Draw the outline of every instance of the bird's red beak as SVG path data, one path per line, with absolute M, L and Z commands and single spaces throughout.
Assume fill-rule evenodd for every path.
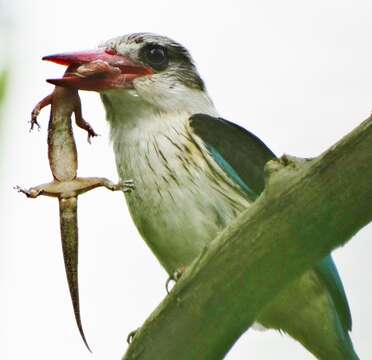
M 129 57 L 118 54 L 111 50 L 99 49 L 90 51 L 86 51 L 49 55 L 42 58 L 44 60 L 49 61 L 68 66 L 68 68 L 63 78 L 57 79 L 49 79 L 46 81 L 57 86 L 70 87 L 82 90 L 99 91 L 122 88 L 129 88 L 133 87 L 133 80 L 139 77 L 145 76 L 149 76 L 153 73 L 151 68 L 145 66 L 134 62 Z

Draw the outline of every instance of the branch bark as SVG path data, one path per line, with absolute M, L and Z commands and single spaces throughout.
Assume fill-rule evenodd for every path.
M 222 232 L 194 262 L 171 292 L 153 313 L 136 334 L 123 359 L 150 360 L 158 359 L 197 360 L 222 359 L 235 342 L 253 323 L 262 309 L 288 284 L 335 248 L 341 246 L 372 219 L 372 118 L 369 118 L 335 145 L 315 159 L 298 159 L 286 156 L 266 164 L 267 181 L 266 189 L 259 199 L 232 224 Z

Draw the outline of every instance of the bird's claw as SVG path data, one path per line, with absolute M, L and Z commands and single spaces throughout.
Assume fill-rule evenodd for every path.
M 128 344 L 131 344 L 133 342 L 134 336 L 135 338 L 137 331 L 138 333 L 139 328 L 138 328 L 134 330 L 129 333 L 126 340 Z
M 166 282 L 165 286 L 167 293 L 168 294 L 169 294 L 171 289 L 169 289 L 169 286 L 171 282 L 172 282 L 176 283 L 181 277 L 185 270 L 185 268 L 183 267 L 181 268 L 176 270 L 173 274 L 169 276 Z

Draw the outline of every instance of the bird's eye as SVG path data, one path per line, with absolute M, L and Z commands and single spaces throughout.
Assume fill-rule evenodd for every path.
M 155 69 L 158 70 L 164 70 L 167 66 L 169 61 L 168 59 L 167 50 L 165 47 L 158 45 L 150 45 L 146 47 L 144 54 L 145 61 Z

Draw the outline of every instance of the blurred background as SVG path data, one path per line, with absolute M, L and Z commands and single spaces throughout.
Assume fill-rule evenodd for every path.
M 59 234 L 58 206 L 56 199 L 42 198 L 31 200 L 13 190 L 14 185 L 30 187 L 50 180 L 46 145 L 48 110 L 40 115 L 41 131 L 29 132 L 30 111 L 37 102 L 53 89 L 44 79 L 60 76 L 64 69 L 55 64 L 43 63 L 40 57 L 51 53 L 92 48 L 107 38 L 131 32 L 148 31 L 167 35 L 184 44 L 191 52 L 221 115 L 244 126 L 258 135 L 279 155 L 283 153 L 308 157 L 318 155 L 368 117 L 372 108 L 372 21 L 372 4 L 370 0 L 256 1 L 196 1 L 178 2 L 167 0 L 133 2 L 106 0 L 102 2 L 84 1 L 0 0 L 0 298 L 0 358 L 10 360 L 24 359 L 119 359 L 126 349 L 126 335 L 140 325 L 166 295 L 164 286 L 167 276 L 139 236 L 130 218 L 122 195 L 98 189 L 79 198 L 80 254 L 79 273 L 82 317 L 86 335 L 94 353 L 88 353 L 77 331 L 65 277 Z M 372 359 L 372 341 L 369 327 L 372 322 L 372 275 L 370 257 L 372 246 L 372 226 L 367 226 L 345 247 L 336 251 L 334 255 L 347 292 L 353 316 L 353 341 L 361 359 Z M 116 180 L 117 176 L 103 109 L 96 93 L 81 93 L 84 116 L 101 135 L 89 146 L 84 132 L 75 129 L 80 161 L 79 172 L 80 176 L 104 176 Z M 272 331 L 262 333 L 251 330 L 242 336 L 226 359 L 314 359 L 301 346 L 285 336 Z

